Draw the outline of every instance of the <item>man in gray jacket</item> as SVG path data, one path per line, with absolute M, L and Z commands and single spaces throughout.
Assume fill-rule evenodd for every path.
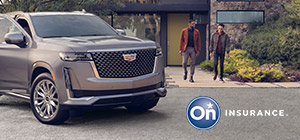
M 223 80 L 224 64 L 224 60 L 225 54 L 226 52 L 226 57 L 229 58 L 230 44 L 230 39 L 228 35 L 224 32 L 224 28 L 225 26 L 224 24 L 220 24 L 219 23 L 217 32 L 212 35 L 210 49 L 210 57 L 213 58 L 214 58 L 214 68 L 215 74 L 213 78 L 213 80 L 216 80 L 218 73 L 218 67 L 217 69 L 218 64 L 218 60 L 220 57 L 220 81 L 225 81 Z

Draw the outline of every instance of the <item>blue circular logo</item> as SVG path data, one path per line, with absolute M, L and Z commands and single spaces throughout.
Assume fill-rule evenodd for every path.
M 206 130 L 210 129 L 215 126 L 218 122 L 220 118 L 221 114 L 220 108 L 217 102 L 213 99 L 209 97 L 204 96 L 200 96 L 192 100 L 189 104 L 186 111 L 186 115 L 189 122 L 192 126 L 198 129 L 202 130 Z

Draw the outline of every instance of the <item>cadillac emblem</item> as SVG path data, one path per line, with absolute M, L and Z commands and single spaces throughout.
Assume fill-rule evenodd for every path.
M 136 55 L 138 54 L 135 53 L 133 54 L 123 54 L 124 61 L 125 60 L 131 62 L 135 60 L 136 60 Z

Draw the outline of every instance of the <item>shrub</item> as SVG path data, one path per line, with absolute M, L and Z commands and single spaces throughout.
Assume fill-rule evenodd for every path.
M 238 49 L 234 49 L 234 50 L 230 52 L 230 56 L 229 58 L 225 58 L 224 65 L 224 76 L 229 76 L 234 74 L 238 72 L 239 70 L 240 69 L 250 67 L 257 67 L 259 66 L 259 62 L 258 61 L 253 59 L 253 58 L 249 53 L 244 50 Z M 219 65 L 218 67 L 218 71 L 220 71 Z
M 283 68 L 282 63 L 277 63 L 279 64 L 266 64 L 259 66 L 263 69 L 267 69 L 276 68 L 278 70 L 283 71 Z
M 225 58 L 224 65 L 224 76 L 229 76 L 238 72 L 238 68 L 235 63 L 237 63 L 231 59 L 227 59 L 227 61 Z M 220 63 L 218 66 L 218 70 L 220 73 Z
M 253 59 L 253 58 L 250 54 L 243 50 L 239 49 L 234 49 L 234 50 L 230 52 L 230 58 L 225 58 L 224 65 L 224 76 L 228 76 L 237 73 L 239 69 L 243 68 L 252 67 L 257 67 L 259 66 L 259 62 Z M 200 68 L 204 70 L 213 71 L 213 65 L 214 61 L 212 60 L 206 60 L 200 64 Z M 220 71 L 220 66 L 218 66 L 218 71 Z
M 213 62 L 214 64 L 213 60 L 206 60 L 200 64 L 200 68 L 203 70 L 213 71 Z
M 275 68 L 271 68 L 270 70 L 269 68 L 262 71 L 262 72 L 265 76 L 260 80 L 263 82 L 277 82 L 281 81 L 285 78 L 285 74 L 281 71 Z
M 241 48 L 249 53 L 262 64 L 269 63 L 277 64 L 278 63 L 282 63 L 283 66 L 295 69 L 300 69 L 300 27 L 296 24 L 294 19 L 292 19 L 288 14 L 277 19 L 272 20 L 267 22 L 262 26 L 258 26 L 254 29 L 249 31 L 247 35 L 243 39 L 241 43 Z
M 240 69 L 238 73 L 236 74 L 241 78 L 239 79 L 245 81 L 262 82 L 276 82 L 284 80 L 285 76 L 285 74 L 281 71 L 275 68 L 267 69 L 263 69 L 259 67 L 254 68 L 250 67 L 248 68 L 246 68 Z
M 262 69 L 258 67 L 257 68 L 247 67 L 249 68 L 244 68 L 240 69 L 238 73 L 237 72 L 237 76 L 243 77 L 244 78 L 250 81 L 258 82 L 262 80 L 261 79 L 265 77 L 265 75 L 262 71 Z
M 285 76 L 285 75 L 282 71 L 283 68 L 281 63 L 277 64 L 265 64 L 260 67 L 259 66 L 259 62 L 253 58 L 250 54 L 243 50 L 238 49 L 234 49 L 234 50 L 230 52 L 230 58 L 226 58 L 224 62 L 224 76 L 230 76 L 230 79 L 236 81 L 246 82 L 250 81 L 257 82 L 271 82 L 280 81 L 284 80 Z M 212 60 L 207 60 L 200 64 L 200 68 L 204 70 L 214 71 L 213 70 L 213 65 L 214 61 Z M 218 71 L 220 71 L 219 65 L 218 67 Z

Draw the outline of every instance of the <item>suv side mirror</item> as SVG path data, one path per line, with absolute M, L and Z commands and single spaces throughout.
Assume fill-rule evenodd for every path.
M 4 39 L 5 37 L 5 42 L 8 44 L 15 44 L 17 45 L 24 44 L 25 39 L 24 39 L 25 37 L 22 33 L 18 32 L 13 32 L 5 34 Z
M 120 29 L 116 29 L 117 32 L 122 35 L 126 35 L 126 32 L 124 30 Z

